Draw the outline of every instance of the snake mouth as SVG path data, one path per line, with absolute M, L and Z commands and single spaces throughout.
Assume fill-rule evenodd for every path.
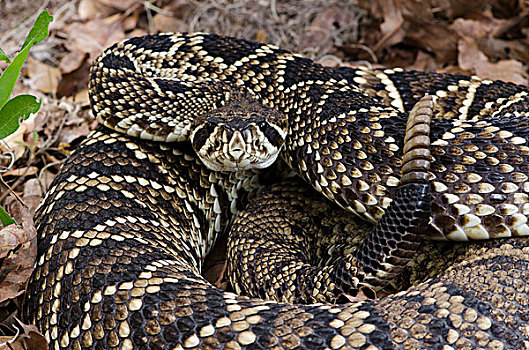
M 201 161 L 210 169 L 216 171 L 233 171 L 268 168 L 277 158 L 285 140 L 286 134 L 282 133 L 278 128 L 265 122 L 258 123 L 252 122 L 245 125 L 234 130 L 225 123 L 218 123 L 208 122 L 194 129 L 190 136 L 192 145 Z

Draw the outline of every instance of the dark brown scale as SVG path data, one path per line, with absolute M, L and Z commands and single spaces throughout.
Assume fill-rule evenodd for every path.
M 469 110 L 469 115 L 480 115 L 485 108 L 486 101 L 495 101 L 500 98 L 507 99 L 517 93 L 524 91 L 529 91 L 526 87 L 521 86 L 511 83 L 507 83 L 499 81 L 495 81 L 490 84 L 484 84 L 478 88 L 475 94 L 475 101 Z M 487 109 L 487 115 L 494 111 L 503 104 L 497 104 L 491 109 Z M 510 112 L 514 109 L 506 109 L 505 112 Z M 524 106 L 524 111 L 526 107 Z

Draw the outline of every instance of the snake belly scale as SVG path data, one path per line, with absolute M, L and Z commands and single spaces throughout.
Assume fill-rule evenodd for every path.
M 39 259 L 29 286 L 24 311 L 30 321 L 38 325 L 53 348 L 375 348 L 528 348 L 527 305 L 529 248 L 525 238 L 477 242 L 454 248 L 438 275 L 400 293 L 376 301 L 360 300 L 344 305 L 320 304 L 302 305 L 237 296 L 211 286 L 200 275 L 201 263 L 218 235 L 225 231 L 234 216 L 251 197 L 269 203 L 266 195 L 259 197 L 259 173 L 249 169 L 231 173 L 210 171 L 189 145 L 171 142 L 190 140 L 194 119 L 229 104 L 233 95 L 260 102 L 266 111 L 287 116 L 287 129 L 274 129 L 273 135 L 286 136 L 281 156 L 296 173 L 339 206 L 373 223 L 381 220 L 398 192 L 406 124 L 405 114 L 426 94 L 437 96 L 431 126 L 431 166 L 429 170 L 432 221 L 427 234 L 434 238 L 463 240 L 527 235 L 526 156 L 526 87 L 459 76 L 427 74 L 394 70 L 330 69 L 271 46 L 208 34 L 164 34 L 132 39 L 108 49 L 93 66 L 91 82 L 91 96 L 94 113 L 103 125 L 90 135 L 64 165 L 37 213 Z M 250 127 L 255 137 L 267 134 L 253 121 Z

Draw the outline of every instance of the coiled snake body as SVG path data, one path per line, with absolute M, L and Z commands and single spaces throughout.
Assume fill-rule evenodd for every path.
M 94 113 L 102 124 L 72 155 L 55 180 L 37 214 L 39 256 L 23 309 L 30 322 L 36 323 L 54 348 L 344 348 L 528 348 L 527 305 L 529 249 L 525 237 L 493 240 L 451 247 L 435 260 L 415 266 L 413 274 L 436 275 L 407 290 L 375 301 L 359 300 L 346 304 L 291 304 L 292 300 L 326 301 L 357 293 L 362 284 L 380 288 L 401 271 L 423 238 L 467 240 L 529 235 L 527 223 L 528 202 L 527 89 L 516 85 L 459 76 L 392 70 L 330 69 L 271 46 L 207 34 L 163 34 L 127 40 L 106 50 L 92 68 L 90 93 Z M 234 223 L 230 268 L 249 278 L 264 277 L 255 287 L 234 280 L 235 289 L 281 302 L 240 297 L 213 287 L 199 275 L 203 260 L 218 237 L 247 202 L 251 203 Z M 265 172 L 252 169 L 270 165 L 279 155 L 295 172 L 336 204 L 324 203 L 295 178 L 271 185 Z M 342 213 L 340 207 L 378 225 L 373 229 Z M 350 231 L 374 231 L 366 238 L 351 238 Z M 334 265 L 309 268 L 307 261 Z M 332 248 L 309 248 L 314 241 Z M 364 240 L 357 250 L 349 244 Z

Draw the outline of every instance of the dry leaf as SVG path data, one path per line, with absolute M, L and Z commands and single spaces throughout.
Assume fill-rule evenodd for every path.
M 33 90 L 37 90 L 43 93 L 56 93 L 59 81 L 61 77 L 61 73 L 59 69 L 38 61 L 32 57 L 30 55 L 27 60 L 26 71 L 29 78 L 29 87 Z
M 457 36 L 447 23 L 440 22 L 435 16 L 440 8 L 435 0 L 424 1 L 408 0 L 376 0 L 371 2 L 360 1 L 361 5 L 370 9 L 377 21 L 382 21 L 380 28 L 381 32 L 378 36 L 378 41 L 373 45 L 368 45 L 380 56 L 385 56 L 382 61 L 386 65 L 393 66 L 404 61 L 413 62 L 415 55 L 414 48 L 433 53 L 438 63 L 455 62 L 457 55 Z M 405 47 L 395 49 L 396 44 L 405 44 Z M 373 33 L 365 35 L 368 39 Z M 381 52 L 382 47 L 387 49 Z
M 228 283 L 226 274 L 227 264 L 227 259 L 222 261 L 218 262 L 211 265 L 205 270 L 203 275 L 205 279 L 218 288 L 225 290 L 228 286 Z
M 77 10 L 78 11 L 78 15 L 81 20 L 85 20 L 92 19 L 96 17 L 98 12 L 94 1 L 92 0 L 80 0 Z
M 465 0 L 429 0 L 431 7 L 436 9 L 436 12 L 443 15 L 443 17 L 449 18 L 453 18 L 463 16 L 469 17 L 473 12 L 486 7 L 491 0 L 475 0 L 471 1 Z
M 188 23 L 185 19 L 188 14 L 190 7 L 188 1 L 184 0 L 177 0 L 166 6 L 153 17 L 153 20 L 155 29 L 161 32 L 176 32 L 185 31 L 188 27 Z
M 397 7 L 394 0 L 380 0 L 383 12 L 384 22 L 380 25 L 381 33 L 384 35 L 374 48 L 374 51 L 381 47 L 385 47 L 393 45 L 402 42 L 403 38 L 405 37 L 406 33 L 402 26 L 404 21 L 401 9 Z
M 433 56 L 425 52 L 421 51 L 420 50 L 417 54 L 415 61 L 412 65 L 407 67 L 407 69 L 414 70 L 429 71 L 433 71 L 436 69 L 437 65 Z
M 489 19 L 480 21 L 471 19 L 457 18 L 449 27 L 454 30 L 460 37 L 469 37 L 478 40 L 490 36 L 499 29 L 499 24 L 497 21 L 493 21 Z
M 336 31 L 344 27 L 353 21 L 352 13 L 341 6 L 335 5 L 316 15 L 302 35 L 300 41 L 300 49 L 307 48 L 318 49 L 317 54 L 322 55 L 326 54 L 331 49 L 334 44 L 334 40 L 336 36 Z
M 465 70 L 473 71 L 476 64 L 480 64 L 487 63 L 488 59 L 485 54 L 480 51 L 477 46 L 475 40 L 469 37 L 464 37 L 458 41 L 458 62 L 460 67 Z
M 227 239 L 226 235 L 222 235 L 217 241 L 211 251 L 208 255 L 204 262 L 203 274 L 204 278 L 214 285 L 226 291 L 229 285 L 226 273 L 227 265 L 226 254 L 227 256 Z
M 375 300 L 378 298 L 377 294 L 372 288 L 365 286 L 361 286 L 359 289 L 358 294 L 355 296 L 349 295 L 351 294 L 342 293 L 337 296 L 336 299 L 339 303 L 344 303 L 344 301 L 350 303 L 360 302 L 365 301 L 370 301 Z
M 406 23 L 407 34 L 404 41 L 407 44 L 424 50 L 433 54 L 438 62 L 455 62 L 457 55 L 457 34 L 444 23 L 438 22 L 434 16 L 435 8 L 431 7 L 428 3 L 409 0 L 402 0 L 403 7 L 402 8 L 403 17 Z
M 131 32 L 127 34 L 127 38 L 137 37 L 146 35 L 147 33 L 148 32 L 142 29 L 137 29 L 139 28 L 135 29 Z
M 116 13 L 118 11 L 115 7 L 107 5 L 98 0 L 80 0 L 78 8 L 78 14 L 80 19 L 84 20 L 88 20 L 96 18 L 104 18 Z
M 68 28 L 68 36 L 69 40 L 66 43 L 67 48 L 72 52 L 76 52 L 83 57 L 85 53 L 88 53 L 90 62 L 91 62 L 106 48 L 117 42 L 122 41 L 125 37 L 120 21 L 107 21 L 97 18 L 85 23 L 73 22 Z
M 15 298 L 22 293 L 26 283 L 32 272 L 37 252 L 36 230 L 33 221 L 33 211 L 22 204 L 11 195 L 6 202 L 8 203 L 8 211 L 12 216 L 20 225 L 10 225 L 0 230 L 0 302 Z
M 75 125 L 71 127 L 66 127 L 62 130 L 58 141 L 71 145 L 74 141 L 89 134 L 91 130 L 89 125 L 83 122 L 83 123 L 79 125 Z
M 266 44 L 267 42 L 267 38 L 266 31 L 262 30 L 257 30 L 256 33 L 256 38 L 255 38 L 258 42 Z
M 153 19 L 154 28 L 160 32 L 179 32 L 184 31 L 188 24 L 182 20 L 170 15 L 167 15 L 163 13 L 159 13 L 154 16 Z
M 76 93 L 80 91 L 86 90 L 88 83 L 90 64 L 88 61 L 88 54 L 83 54 L 84 59 L 79 67 L 73 71 L 69 73 L 65 73 L 59 83 L 57 94 L 58 97 L 71 96 Z
M 90 105 L 89 97 L 88 93 L 88 89 L 83 89 L 74 95 L 67 97 L 66 101 L 70 102 L 71 103 L 76 103 L 80 104 L 81 107 L 86 107 Z
M 15 177 L 34 175 L 38 173 L 38 168 L 35 166 L 29 166 L 27 167 L 23 167 L 10 169 L 2 173 L 2 176 L 17 176 Z
M 0 231 L 0 259 L 6 258 L 9 253 L 10 252 L 20 245 L 29 241 L 32 237 L 32 233 L 24 230 L 20 228 L 13 224 L 3 228 Z
M 35 121 L 38 120 L 37 116 L 41 113 L 37 112 L 36 114 L 32 114 L 28 119 L 21 121 L 19 128 L 15 132 L 4 139 L 0 143 L 0 151 L 4 150 L 12 152 L 15 156 L 15 160 L 19 159 L 25 154 L 26 148 L 23 144 L 25 140 L 25 135 L 35 130 Z
M 36 178 L 33 178 L 27 181 L 24 185 L 24 189 L 22 199 L 26 206 L 29 213 L 34 213 L 37 207 L 43 198 L 45 193 L 51 182 L 52 177 L 49 176 L 49 172 L 45 172 L 47 173 L 41 175 L 40 180 Z
M 88 54 L 87 53 L 83 54 L 79 54 L 79 52 L 69 52 L 69 53 L 63 56 L 60 62 L 59 67 L 61 71 L 63 74 L 67 74 L 79 69 L 82 64 L 86 59 Z
M 104 6 L 108 7 L 113 8 L 120 11 L 125 11 L 137 4 L 137 0 L 95 0 L 95 1 L 98 5 L 99 6 Z
M 139 11 L 133 11 L 131 15 L 123 19 L 122 22 L 123 30 L 125 31 L 129 31 L 135 29 L 138 23 L 139 17 Z
M 102 19 L 97 18 L 85 23 L 74 22 L 68 28 L 68 34 L 69 40 L 65 43 L 70 52 L 61 62 L 61 67 L 65 72 L 58 86 L 57 93 L 59 97 L 72 95 L 79 90 L 86 88 L 88 80 L 88 75 L 90 63 L 106 48 L 124 39 L 125 35 L 120 22 L 114 18 Z
M 458 41 L 458 63 L 461 68 L 481 77 L 496 80 L 501 80 L 518 84 L 527 84 L 527 74 L 525 68 L 521 62 L 514 60 L 502 60 L 495 63 L 490 62 L 485 54 L 479 50 L 478 46 L 474 39 L 465 37 Z
M 37 350 L 48 349 L 48 344 L 45 338 L 34 325 L 27 325 L 23 323 L 14 316 L 14 322 L 7 326 L 17 332 L 12 336 L 6 336 L 0 337 L 0 350 Z
M 22 228 L 15 225 L 11 225 L 0 230 L 0 257 L 3 258 L 0 268 L 0 303 L 6 300 L 15 298 L 23 292 L 27 280 L 30 276 L 33 270 L 33 265 L 36 258 L 36 231 L 31 220 L 22 223 Z

